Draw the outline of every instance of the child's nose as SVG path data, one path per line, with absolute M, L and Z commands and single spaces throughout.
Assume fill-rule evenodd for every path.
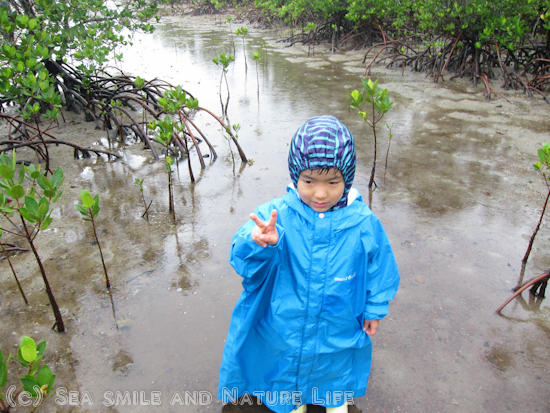
M 315 191 L 315 194 L 316 198 L 321 199 L 325 198 L 327 196 L 327 192 L 324 186 L 318 186 Z

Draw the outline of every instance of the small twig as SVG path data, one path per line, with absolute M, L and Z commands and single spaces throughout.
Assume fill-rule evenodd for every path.
M 153 200 L 151 200 L 148 206 L 147 205 L 144 213 L 143 213 L 141 217 L 143 218 L 147 213 L 147 220 L 148 218 L 148 210 L 149 210 L 151 205 L 152 205 Z

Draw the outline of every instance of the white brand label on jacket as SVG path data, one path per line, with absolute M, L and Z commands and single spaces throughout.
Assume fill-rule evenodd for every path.
M 335 277 L 334 280 L 337 281 L 345 281 L 353 279 L 356 275 L 356 273 L 353 273 L 353 274 L 346 277 Z

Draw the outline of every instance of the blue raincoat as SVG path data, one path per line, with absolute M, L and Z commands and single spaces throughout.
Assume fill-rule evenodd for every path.
M 285 196 L 262 205 L 254 213 L 261 219 L 268 222 L 272 210 L 277 209 L 278 245 L 261 247 L 252 240 L 251 231 L 255 224 L 251 219 L 234 235 L 230 258 L 231 264 L 242 277 L 243 291 L 233 312 L 220 370 L 219 397 L 225 404 L 245 395 L 254 395 L 276 413 L 288 413 L 301 404 L 314 404 L 332 407 L 342 405 L 345 400 L 365 395 L 370 369 L 372 344 L 363 330 L 363 320 L 382 319 L 388 312 L 388 304 L 398 289 L 399 274 L 392 250 L 382 225 L 354 189 L 350 190 L 346 207 L 322 213 L 316 212 L 301 202 L 292 185 Z

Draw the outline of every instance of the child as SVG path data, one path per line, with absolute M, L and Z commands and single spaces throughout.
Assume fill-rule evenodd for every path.
M 288 161 L 292 181 L 283 197 L 259 206 L 233 238 L 230 263 L 243 278 L 243 291 L 233 313 L 220 371 L 219 398 L 226 403 L 243 396 L 254 395 L 276 413 L 305 412 L 307 403 L 327 406 L 327 412 L 347 412 L 347 401 L 365 394 L 371 363 L 371 337 L 375 334 L 380 321 L 388 312 L 388 303 L 395 295 L 399 281 L 399 273 L 391 247 L 382 226 L 352 186 L 356 164 L 354 142 L 350 131 L 333 116 L 318 116 L 310 119 L 300 127 L 292 139 Z

